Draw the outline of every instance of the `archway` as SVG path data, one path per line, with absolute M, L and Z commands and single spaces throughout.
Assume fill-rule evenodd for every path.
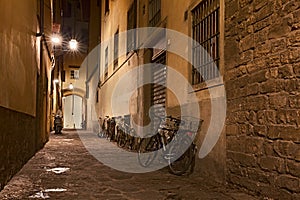
M 63 93 L 63 110 L 64 128 L 73 129 L 79 129 L 83 128 L 82 124 L 86 119 L 86 102 L 84 96 L 84 91 L 79 91 L 78 89 L 74 89 L 72 90 L 64 90 Z

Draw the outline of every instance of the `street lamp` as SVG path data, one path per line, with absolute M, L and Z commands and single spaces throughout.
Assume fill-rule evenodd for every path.
M 77 43 L 76 39 L 71 39 L 69 42 L 69 46 L 70 50 L 74 51 L 77 50 L 78 46 L 78 41 Z
M 61 45 L 63 43 L 63 39 L 61 35 L 56 33 L 54 33 L 50 38 L 52 43 L 54 46 L 57 45 Z M 78 49 L 78 42 L 77 40 L 73 38 L 74 39 L 72 39 L 68 42 L 69 46 L 68 45 L 69 49 L 67 50 L 62 50 L 65 51 L 77 51 Z

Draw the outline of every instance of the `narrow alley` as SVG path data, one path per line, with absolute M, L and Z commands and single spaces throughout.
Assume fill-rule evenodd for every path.
M 184 176 L 177 176 L 169 174 L 166 169 L 144 174 L 135 174 L 120 172 L 105 166 L 88 153 L 78 136 L 84 131 L 67 131 L 60 135 L 55 135 L 51 134 L 50 141 L 46 144 L 45 148 L 37 153 L 23 168 L 6 186 L 0 193 L 0 199 L 85 199 L 111 199 L 122 200 L 141 199 L 145 200 L 162 199 L 188 199 L 220 199 L 224 200 L 235 199 L 252 200 L 256 199 L 237 190 L 229 189 L 225 186 L 211 182 L 196 175 Z M 108 140 L 99 138 L 99 140 L 104 140 L 109 144 Z M 57 169 L 52 171 L 50 169 Z
M 249 200 L 300 200 L 300 0 L 5 0 L 0 1 L 0 199 L 69 199 L 73 200 L 106 199 L 192 200 L 196 199 Z

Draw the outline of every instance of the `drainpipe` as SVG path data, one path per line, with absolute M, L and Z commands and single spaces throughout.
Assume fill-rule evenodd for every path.
M 43 59 L 43 46 L 44 28 L 44 0 L 40 0 L 40 31 L 42 34 L 42 36 L 40 42 L 40 83 L 39 81 L 40 87 L 40 110 L 40 121 L 39 123 L 40 127 L 39 131 L 41 131 L 39 136 L 39 142 L 43 142 L 41 140 L 42 133 L 44 136 L 46 127 L 43 126 L 47 125 L 44 123 L 45 121 L 44 110 L 45 112 L 44 107 L 45 89 L 45 71 Z M 40 149 L 40 145 L 42 145 L 43 144 L 38 144 Z M 36 133 L 39 134 L 39 132 Z
M 144 124 L 144 116 L 143 118 L 144 113 L 142 110 L 142 117 L 141 114 L 141 108 L 145 107 L 144 106 L 143 99 L 143 97 L 141 97 L 141 91 L 143 87 L 142 87 L 137 90 L 137 113 L 139 120 L 139 122 L 137 123 Z M 140 6 L 140 2 L 139 0 L 135 0 L 136 2 L 136 24 L 137 22 L 136 26 L 137 30 L 140 26 Z M 138 82 L 137 86 L 138 86 L 140 81 L 142 80 L 141 77 L 143 74 L 142 68 L 141 70 L 139 67 L 138 72 Z M 139 49 L 134 49 L 137 57 L 137 66 L 139 66 L 140 65 L 139 60 L 140 59 L 139 54 Z M 139 35 L 136 34 L 136 48 L 138 48 L 140 46 L 139 43 Z M 140 130 L 137 130 L 138 133 L 140 133 Z M 140 121 L 141 120 L 143 121 Z
M 41 73 L 43 76 L 42 72 L 44 71 L 43 64 L 43 44 L 44 28 L 44 0 L 40 0 L 40 32 L 42 39 L 41 37 L 40 44 L 40 67 Z
M 44 94 L 45 96 L 44 86 L 45 76 L 44 78 L 45 72 L 45 70 L 43 66 L 43 46 L 44 26 L 44 0 L 40 0 L 40 7 L 39 24 L 40 32 L 36 34 L 37 37 L 41 37 L 40 40 L 40 67 L 40 71 L 37 83 L 36 110 L 36 142 L 35 147 L 36 145 L 36 150 L 40 149 L 42 145 L 41 142 L 41 134 L 44 134 L 44 118 L 43 116 L 44 112 Z

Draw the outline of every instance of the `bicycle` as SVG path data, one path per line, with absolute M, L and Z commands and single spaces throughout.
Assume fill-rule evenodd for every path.
M 150 166 L 156 157 L 158 150 L 162 149 L 162 159 L 168 162 L 169 172 L 176 175 L 182 175 L 186 173 L 189 169 L 192 171 L 194 166 L 195 159 L 195 155 L 197 150 L 196 146 L 192 139 L 196 131 L 192 132 L 188 130 L 179 130 L 179 125 L 188 123 L 177 118 L 168 115 L 165 119 L 165 124 L 163 124 L 164 119 L 160 118 L 160 121 L 158 131 L 155 135 L 149 138 L 145 138 L 141 139 L 138 150 L 138 160 L 141 166 L 146 167 Z M 167 122 L 168 118 L 169 121 L 174 123 L 172 127 Z M 204 120 L 200 120 L 200 127 L 203 121 Z
M 120 143 L 122 139 L 123 133 L 122 134 L 121 124 L 122 120 L 122 116 L 119 116 L 115 118 L 116 123 L 115 132 L 116 132 L 115 135 L 115 140 L 118 146 L 121 146 L 121 143 Z
M 135 135 L 136 135 L 135 131 L 132 127 L 125 122 L 129 120 L 124 119 L 128 116 L 124 116 L 126 117 L 119 119 L 119 122 L 118 120 L 116 128 L 117 134 L 117 144 L 119 147 L 128 149 L 133 150 L 135 149 Z
M 107 132 L 109 141 L 115 141 L 116 138 L 114 137 L 116 136 L 115 133 L 116 124 L 115 117 L 113 117 L 109 119 L 108 124 L 108 130 Z
M 109 116 L 104 116 L 106 117 L 102 120 L 101 116 L 100 118 L 99 116 L 99 131 L 97 135 L 99 136 L 97 137 L 104 138 L 108 138 L 108 126 Z

